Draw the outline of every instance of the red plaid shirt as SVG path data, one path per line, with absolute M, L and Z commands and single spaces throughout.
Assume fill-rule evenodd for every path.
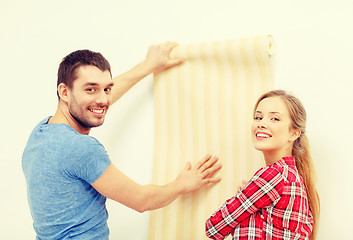
M 302 177 L 299 174 L 295 166 L 295 160 L 291 157 L 286 157 L 269 166 L 259 169 L 246 186 L 235 196 L 225 202 L 223 206 L 210 217 L 206 222 L 206 234 L 209 238 L 216 239 L 223 239 L 230 234 L 236 239 L 242 240 L 249 239 L 283 240 L 292 239 L 308 239 L 312 231 L 313 225 L 313 217 L 310 211 L 305 188 Z

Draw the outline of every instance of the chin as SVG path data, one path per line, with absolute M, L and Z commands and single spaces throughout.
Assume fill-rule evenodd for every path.
M 92 124 L 91 128 L 98 127 L 103 125 L 104 121 L 99 122 L 94 124 Z
M 104 119 L 102 119 L 98 121 L 82 121 L 80 122 L 83 127 L 88 128 L 93 128 L 98 127 L 102 125 L 103 125 L 104 121 Z
M 259 151 L 264 152 L 271 150 L 271 149 L 268 148 L 264 146 L 261 146 L 255 145 L 254 148 Z

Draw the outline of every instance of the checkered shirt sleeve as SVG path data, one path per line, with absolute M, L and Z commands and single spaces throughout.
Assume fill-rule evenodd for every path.
M 209 238 L 216 239 L 223 239 L 233 232 L 236 226 L 241 222 L 262 208 L 268 207 L 277 202 L 283 192 L 284 180 L 281 174 L 277 169 L 271 167 L 267 167 L 259 170 L 249 182 L 246 187 L 242 190 L 235 196 L 226 201 L 221 208 L 212 215 L 206 222 L 206 234 Z

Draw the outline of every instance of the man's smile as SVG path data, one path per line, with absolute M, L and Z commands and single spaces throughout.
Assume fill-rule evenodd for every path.
M 89 111 L 96 113 L 101 114 L 104 112 L 104 109 L 89 109 Z

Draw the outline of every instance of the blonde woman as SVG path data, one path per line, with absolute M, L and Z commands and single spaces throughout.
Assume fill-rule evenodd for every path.
M 257 171 L 248 183 L 233 197 L 227 200 L 220 209 L 213 214 L 206 222 L 206 235 L 213 239 L 223 239 L 230 234 L 236 239 L 307 239 L 314 240 L 316 237 L 320 205 L 318 195 L 313 180 L 314 172 L 307 137 L 305 133 L 306 117 L 305 109 L 298 99 L 282 90 L 276 90 L 263 94 L 257 102 L 254 109 L 254 119 L 251 131 L 254 144 L 256 149 L 263 152 L 266 166 Z

